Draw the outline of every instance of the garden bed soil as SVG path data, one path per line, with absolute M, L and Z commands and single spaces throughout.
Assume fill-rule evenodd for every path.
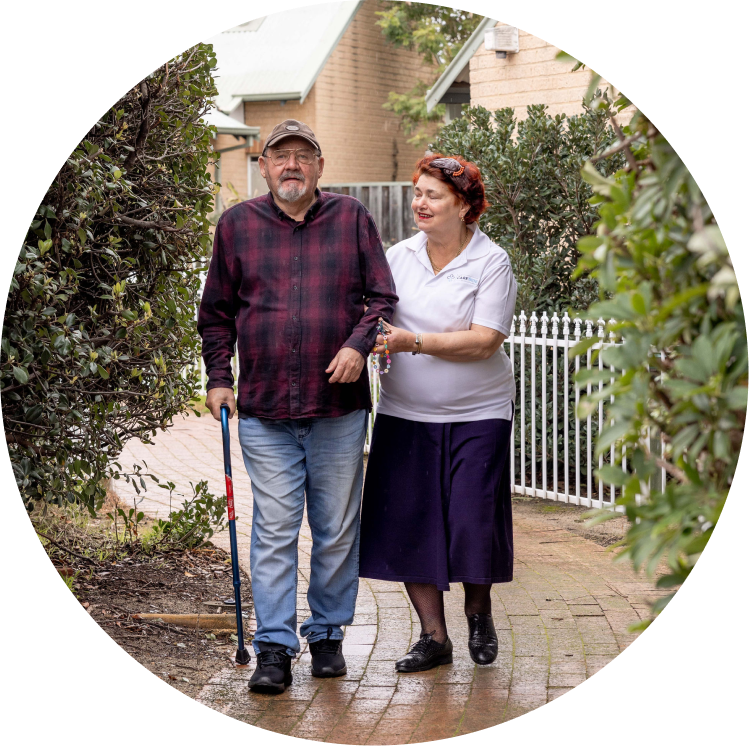
M 52 561 L 62 576 L 72 577 L 73 592 L 92 617 L 115 642 L 152 673 L 194 699 L 211 677 L 234 660 L 237 643 L 225 634 L 213 635 L 205 629 L 189 629 L 153 620 L 137 620 L 132 617 L 138 613 L 191 614 L 206 615 L 222 611 L 234 614 L 233 606 L 215 606 L 234 599 L 230 556 L 219 548 L 209 544 L 197 549 L 162 554 L 151 557 L 136 554 L 110 562 L 90 563 L 57 553 Z M 242 603 L 245 620 L 245 639 L 249 649 L 251 637 L 248 621 L 252 603 L 249 578 L 242 572 Z

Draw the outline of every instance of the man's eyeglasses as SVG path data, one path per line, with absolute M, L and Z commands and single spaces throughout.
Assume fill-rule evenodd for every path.
M 281 149 L 270 151 L 269 156 L 273 164 L 277 166 L 284 165 L 289 159 L 292 153 L 294 153 L 296 162 L 302 165 L 308 165 L 312 163 L 317 154 L 307 148 L 300 148 L 296 149 Z

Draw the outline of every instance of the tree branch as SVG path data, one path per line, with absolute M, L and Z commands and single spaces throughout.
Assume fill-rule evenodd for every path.
M 636 133 L 620 141 L 617 145 L 611 147 L 599 155 L 594 156 L 589 159 L 592 164 L 608 158 L 625 149 L 628 149 L 631 144 L 641 138 L 640 133 Z M 617 134 L 623 136 L 623 132 L 619 129 L 617 124 Z M 632 166 L 632 162 L 628 160 Z M 630 155 L 633 157 L 630 150 Z
M 615 118 L 614 114 L 610 114 L 610 121 L 615 132 L 622 143 L 621 151 L 623 150 L 628 163 L 631 169 L 636 172 L 638 168 L 637 162 L 629 146 L 631 144 L 624 144 L 627 139 L 624 135 L 622 130 Z
M 10 444 L 14 444 L 30 450 L 40 456 L 54 456 L 57 454 L 54 450 L 33 444 L 27 439 L 18 437 L 14 432 L 8 432 L 6 429 L 6 442 Z M 13 422 L 15 421 L 8 418 L 5 419 L 9 422 Z
M 75 552 L 60 544 L 42 532 L 34 525 L 35 532 L 41 537 L 49 542 L 59 549 L 68 554 L 98 567 L 100 566 L 98 563 L 91 559 Z
M 184 235 L 193 235 L 193 231 L 185 228 L 177 228 L 163 221 L 152 221 L 138 220 L 119 215 L 114 215 L 116 220 L 124 224 L 148 230 L 156 229 L 172 233 L 176 233 Z
M 11 391 L 21 388 L 27 385 L 32 380 L 38 376 L 38 372 L 34 372 L 28 375 L 27 382 L 23 384 L 19 383 L 13 385 L 7 386 L 0 390 L 0 394 L 4 394 Z
M 139 159 L 145 145 L 150 127 L 150 117 L 151 101 L 147 81 L 143 80 L 140 84 L 142 114 L 140 127 L 136 137 L 135 146 L 128 156 L 123 167 L 126 172 L 130 170 L 134 164 L 136 159 Z

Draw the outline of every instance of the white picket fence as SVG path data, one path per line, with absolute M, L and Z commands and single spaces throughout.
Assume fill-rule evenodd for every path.
M 551 318 L 544 312 L 539 319 L 534 311 L 529 317 L 522 311 L 514 320 L 504 348 L 513 365 L 517 387 L 517 396 L 511 450 L 511 479 L 514 493 L 592 507 L 612 505 L 616 498 L 616 488 L 593 478 L 594 469 L 603 465 L 604 456 L 594 459 L 595 438 L 605 422 L 605 403 L 600 400 L 596 418 L 591 414 L 583 421 L 576 414 L 581 395 L 593 393 L 590 383 L 583 392 L 573 380 L 582 367 L 591 370 L 593 351 L 618 344 L 612 332 L 606 339 L 604 319 L 598 319 L 596 329 L 593 322 L 554 313 Z M 584 337 L 589 338 L 597 335 L 598 341 L 583 355 L 570 356 L 570 350 Z M 597 355 L 597 368 L 603 371 L 603 359 Z M 609 456 L 614 460 L 613 446 Z
M 580 368 L 591 369 L 594 350 L 620 344 L 613 334 L 605 335 L 606 322 L 600 318 L 596 323 L 567 315 L 527 314 L 522 311 L 514 317 L 510 335 L 504 342 L 504 349 L 514 367 L 517 390 L 511 454 L 511 478 L 514 493 L 590 507 L 612 506 L 617 496 L 616 488 L 595 478 L 593 470 L 615 457 L 614 445 L 606 456 L 595 457 L 595 438 L 605 421 L 605 403 L 601 401 L 596 412 L 581 420 L 576 413 L 581 396 L 592 392 L 591 383 L 582 390 L 573 380 Z M 373 408 L 369 415 L 365 452 L 368 452 L 379 396 L 380 376 L 373 372 L 371 355 L 367 361 Z M 581 356 L 570 354 L 570 349 L 582 339 L 595 336 L 599 340 Z M 206 372 L 200 360 L 201 389 L 205 394 Z M 237 357 L 233 361 L 235 380 L 239 377 Z M 600 371 L 604 368 L 600 354 L 595 364 Z M 665 484 L 665 472 L 660 476 Z

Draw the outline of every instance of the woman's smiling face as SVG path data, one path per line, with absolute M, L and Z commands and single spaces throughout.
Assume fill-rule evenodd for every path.
M 414 196 L 411 205 L 417 227 L 427 233 L 434 232 L 439 233 L 446 230 L 454 230 L 460 219 L 468 210 L 466 203 L 454 194 L 445 183 L 427 174 L 422 173 L 414 187 Z

